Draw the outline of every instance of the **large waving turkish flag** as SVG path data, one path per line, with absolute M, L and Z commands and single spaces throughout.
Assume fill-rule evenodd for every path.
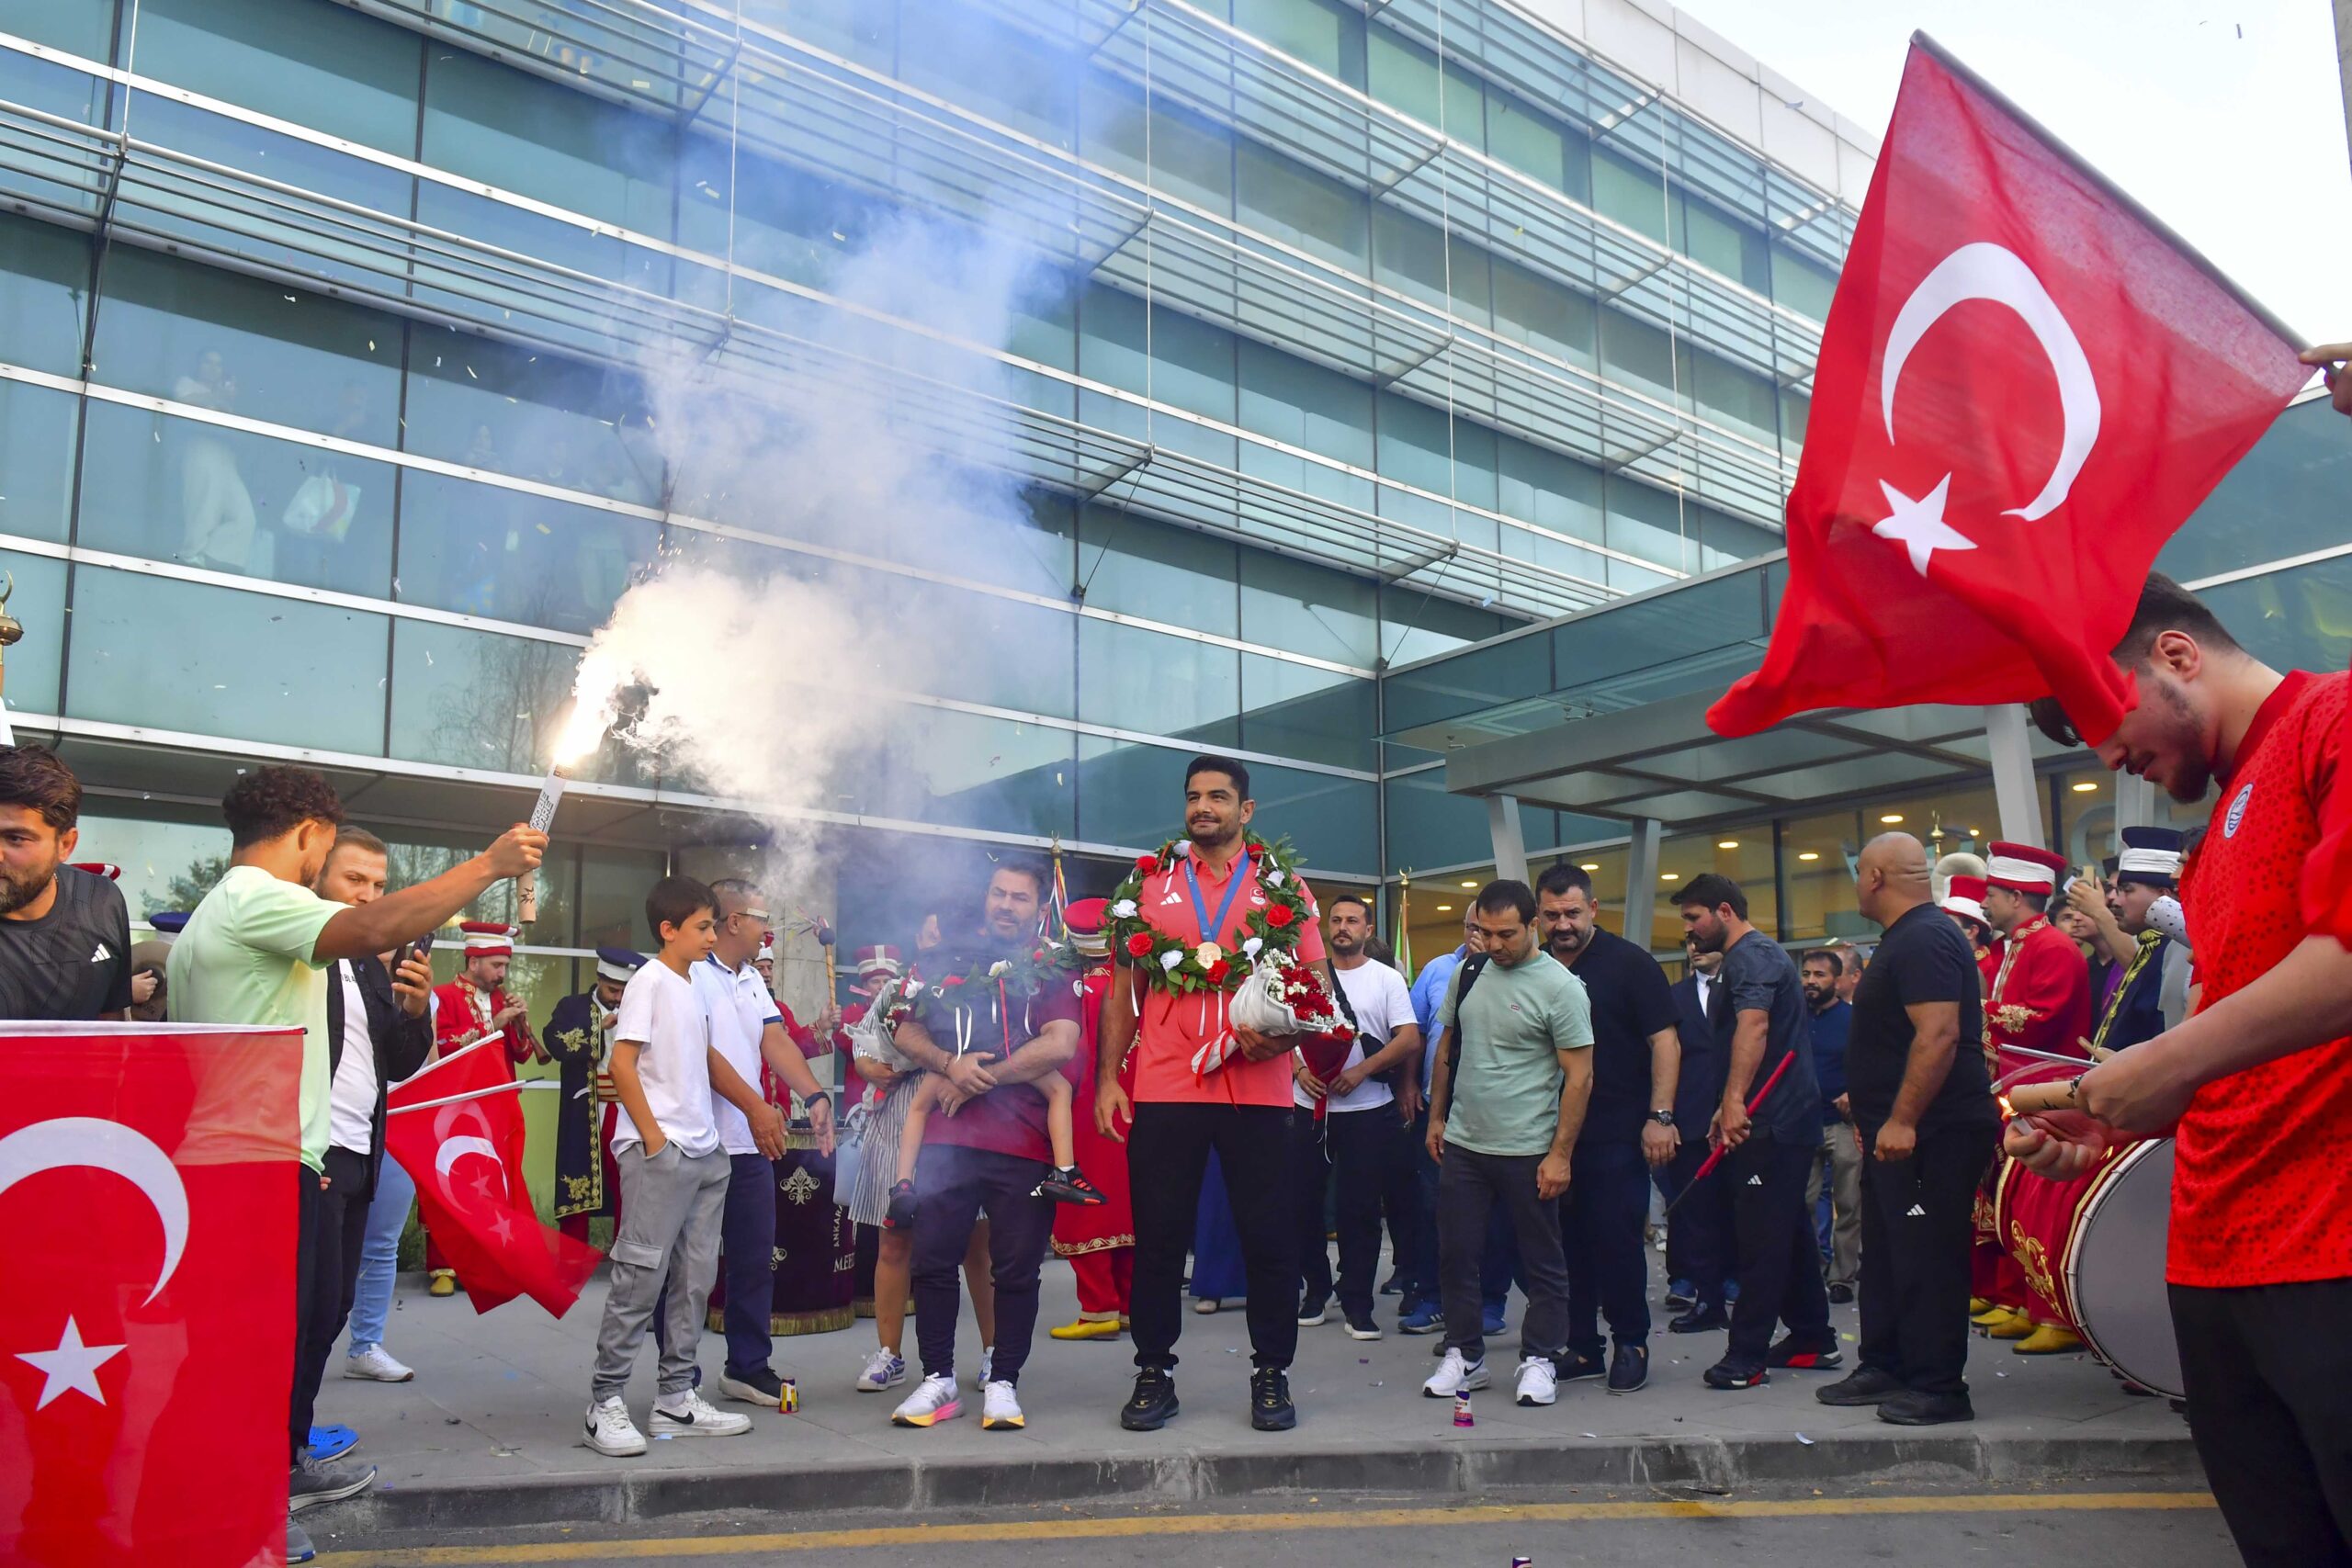
M 2161 547 L 2310 377 L 2283 332 L 2185 245 L 1927 39 L 1915 35 L 1898 100 L 1828 316 L 1800 469 L 1787 505 L 1789 581 L 1764 664 L 1710 708 L 1708 724 L 1723 735 L 1746 735 L 1808 708 L 2019 702 L 2054 694 L 2087 741 L 2103 741 L 2132 703 L 2132 683 L 2110 659 Z
M 528 1295 L 559 1318 L 571 1308 L 603 1254 L 540 1222 L 523 1172 L 525 1126 L 519 1097 L 499 1035 L 444 1058 L 397 1087 L 388 1096 L 386 1147 L 415 1181 L 422 1220 L 458 1277 L 476 1313 L 485 1313 L 518 1295 Z
M 5 1237 L 6 1285 L 0 1289 L 0 1562 L 90 1568 L 227 1568 L 283 1562 L 287 1460 L 286 1409 L 292 1372 L 300 1117 L 301 1031 L 220 1027 L 0 1023 L 0 1237 Z

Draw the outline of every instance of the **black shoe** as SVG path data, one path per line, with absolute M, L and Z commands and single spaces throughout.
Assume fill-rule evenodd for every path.
M 1607 1391 L 1614 1395 L 1638 1391 L 1645 1385 L 1649 1370 L 1648 1352 L 1645 1346 L 1621 1342 L 1615 1346 L 1608 1373 Z
M 1856 1293 L 1853 1286 L 1843 1283 L 1834 1283 L 1828 1286 L 1827 1298 L 1832 1304 L 1848 1304 L 1854 1302 Z
M 1906 1390 L 1900 1378 L 1884 1370 L 1865 1365 L 1860 1367 L 1839 1382 L 1816 1389 L 1815 1397 L 1820 1404 L 1835 1406 L 1854 1406 L 1875 1405 Z
M 1973 1420 L 1973 1405 L 1967 1394 L 1941 1394 L 1905 1390 L 1889 1396 L 1879 1404 L 1878 1415 L 1881 1421 L 1907 1426 L 1926 1426 Z
M 1843 1355 L 1833 1338 L 1825 1345 L 1815 1341 L 1801 1341 L 1795 1334 L 1788 1334 L 1771 1346 L 1765 1361 L 1769 1367 L 1796 1370 L 1828 1370 L 1842 1365 Z
M 721 1371 L 718 1385 L 722 1393 L 729 1397 L 772 1409 L 781 1409 L 784 1394 L 784 1385 L 780 1378 L 768 1367 L 763 1366 L 743 1373 Z
M 897 1230 L 909 1229 L 914 1224 L 918 1211 L 918 1198 L 911 1180 L 900 1180 L 890 1189 L 883 1228 Z
M 1171 1375 L 1168 1370 L 1160 1368 L 1145 1368 L 1137 1375 L 1132 1394 L 1120 1412 L 1120 1424 L 1125 1429 L 1133 1431 L 1155 1431 L 1179 1414 L 1180 1406 Z
M 1100 1206 L 1108 1202 L 1107 1197 L 1073 1166 L 1053 1169 L 1033 1190 L 1031 1196 L 1044 1198 L 1051 1201 L 1080 1206 Z
M 1403 1293 L 1404 1286 L 1404 1280 L 1401 1269 L 1393 1271 L 1381 1285 L 1378 1293 L 1382 1295 L 1396 1295 Z
M 1687 1310 L 1695 1305 L 1695 1298 L 1687 1293 L 1670 1289 L 1663 1299 L 1663 1303 L 1666 1308 L 1679 1313 Z
M 1669 1332 L 1680 1334 L 1727 1330 L 1730 1325 L 1729 1316 L 1720 1303 L 1702 1303 L 1669 1322 Z
M 1603 1358 L 1598 1355 L 1587 1356 L 1569 1349 L 1555 1358 L 1556 1378 L 1559 1382 L 1605 1377 L 1609 1367 Z
M 1278 1368 L 1260 1368 L 1253 1371 L 1251 1378 L 1251 1426 L 1262 1431 L 1289 1430 L 1296 1426 L 1297 1416 L 1290 1394 L 1285 1371 Z
M 1329 1297 L 1309 1296 L 1304 1299 L 1297 1310 L 1296 1322 L 1300 1327 L 1320 1326 L 1328 1321 L 1329 1310 Z
M 1744 1361 L 1727 1358 L 1708 1369 L 1703 1375 L 1704 1381 L 1709 1387 L 1720 1390 L 1745 1390 L 1763 1385 L 1770 1382 L 1769 1371 L 1761 1361 Z

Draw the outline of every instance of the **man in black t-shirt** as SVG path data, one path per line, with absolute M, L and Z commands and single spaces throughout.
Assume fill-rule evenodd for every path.
M 127 906 L 111 880 L 66 864 L 76 845 L 81 786 L 73 773 L 44 746 L 0 748 L 0 1020 L 80 1021 L 122 1018 L 131 1004 L 130 941 Z
M 1592 1088 L 1572 1160 L 1572 1180 L 1559 1211 L 1569 1282 L 1567 1353 L 1559 1361 L 1562 1381 L 1603 1376 L 1612 1393 L 1639 1390 L 1647 1379 L 1650 1323 L 1644 1226 L 1648 1210 L 1651 1171 L 1670 1162 L 1678 1145 L 1675 1107 L 1679 1066 L 1679 1013 L 1664 970 L 1643 946 L 1600 928 L 1589 875 L 1569 863 L 1547 868 L 1537 885 L 1539 913 L 1549 953 L 1585 983 L 1593 1032 Z M 1614 1344 L 1613 1355 L 1604 1366 L 1598 1316 L 1605 1314 Z
M 1982 976 L 1967 937 L 1930 900 L 1929 865 L 1923 846 L 1908 835 L 1888 834 L 1866 846 L 1857 864 L 1860 912 L 1885 927 L 1885 935 L 1855 995 L 1846 1059 L 1849 1100 L 1870 1156 L 1861 1179 L 1860 1365 L 1851 1376 L 1816 1393 L 1825 1404 L 1878 1405 L 1881 1419 L 1907 1426 L 1973 1419 L 1965 1378 L 1974 1195 L 1999 1131 L 1999 1119 L 1982 1051 Z
M 1744 1390 L 1769 1382 L 1769 1368 L 1824 1369 L 1841 1361 L 1805 1203 L 1807 1179 L 1818 1149 L 1820 1098 L 1811 1059 L 1809 1018 L 1797 965 L 1779 944 L 1747 922 L 1746 896 L 1736 881 L 1710 872 L 1683 884 L 1678 895 L 1686 932 L 1698 949 L 1724 953 L 1720 976 L 1734 1018 L 1723 1094 L 1710 1135 L 1730 1150 L 1712 1180 L 1729 1180 L 1740 1290 L 1724 1357 L 1704 1374 L 1710 1387 Z M 1775 1323 L 1786 1323 L 1788 1334 L 1773 1342 Z

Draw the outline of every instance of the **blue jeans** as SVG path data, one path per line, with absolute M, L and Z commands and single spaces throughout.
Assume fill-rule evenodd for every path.
M 773 1308 L 776 1177 L 775 1164 L 760 1154 L 729 1154 L 730 1171 L 724 1201 L 720 1239 L 726 1298 L 721 1316 L 727 1343 L 726 1371 L 732 1376 L 767 1369 L 772 1348 L 770 1320 Z M 651 1319 L 657 1345 L 666 1349 L 668 1279 L 664 1280 Z
M 388 1155 L 381 1163 L 366 1223 L 358 1274 L 349 1322 L 348 1354 L 355 1355 L 382 1343 L 394 1287 L 399 1243 L 414 1201 L 415 1185 L 404 1168 Z

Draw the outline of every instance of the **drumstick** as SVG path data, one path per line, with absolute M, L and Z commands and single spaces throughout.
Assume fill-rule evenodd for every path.
M 1713 1149 L 1680 1193 L 1666 1207 L 1665 1215 L 1669 1218 L 1676 1208 L 1703 1179 L 1711 1173 L 1728 1153 L 1730 1145 L 1719 1145 Z M 1785 1054 L 1746 1108 L 1751 1118 L 1761 1106 L 1785 1071 L 1793 1055 L 1792 1050 Z

